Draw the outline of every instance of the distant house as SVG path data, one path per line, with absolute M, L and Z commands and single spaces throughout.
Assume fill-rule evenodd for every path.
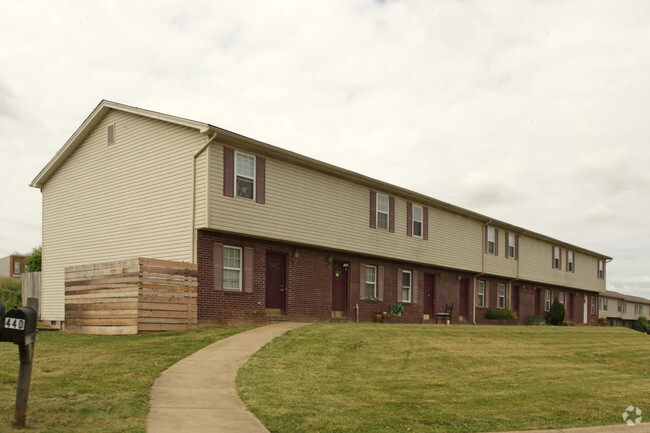
M 598 320 L 598 296 L 605 291 L 607 256 L 393 185 L 207 124 L 103 100 L 30 184 L 42 191 L 43 209 L 42 315 L 45 320 L 64 321 L 64 267 L 140 257 L 198 263 L 198 322 L 261 322 L 282 320 L 338 321 L 371 320 L 375 313 L 402 302 L 407 312 L 405 322 L 435 323 L 435 315 L 453 303 L 452 323 L 486 323 L 485 314 L 488 309 L 514 308 L 521 324 L 532 315 L 543 316 L 556 297 L 567 306 L 567 318 L 584 325 Z
M 602 320 L 606 320 L 610 326 L 619 326 L 632 327 L 633 323 L 641 316 L 650 317 L 650 300 L 644 298 L 627 295 L 612 291 L 606 291 L 600 295 L 600 304 L 599 315 Z
M 25 270 L 25 263 L 24 265 L 25 256 L 21 255 L 11 255 L 6 257 L 0 258 L 0 277 L 4 277 L 15 278 L 20 277 Z

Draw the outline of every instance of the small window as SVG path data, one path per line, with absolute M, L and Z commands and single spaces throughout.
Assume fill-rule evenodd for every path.
M 223 286 L 224 290 L 231 290 L 242 291 L 241 281 L 242 282 L 241 274 L 242 266 L 242 249 L 238 247 L 223 246 Z
M 21 274 L 21 263 L 16 261 L 15 263 L 14 261 L 14 275 L 17 275 Z
M 561 248 L 553 246 L 553 268 L 556 269 L 560 269 L 561 263 Z
M 413 215 L 412 230 L 413 236 L 420 237 L 422 236 L 423 207 L 419 206 L 413 206 Z
M 504 284 L 499 284 L 499 291 L 498 308 L 505 308 L 506 293 L 506 289 Z
M 641 317 L 644 313 L 643 312 L 643 305 L 639 305 L 639 313 L 638 313 Z
M 565 292 L 561 291 L 559 293 L 559 301 L 563 306 L 565 303 Z
M 509 258 L 515 258 L 516 256 L 516 235 L 514 234 L 510 234 L 509 232 L 508 237 L 508 249 L 507 253 Z
M 597 308 L 596 296 L 592 296 L 591 299 L 591 314 L 596 314 Z
M 402 301 L 405 302 L 411 302 L 411 272 L 409 271 L 403 271 L 402 274 Z
M 376 224 L 378 229 L 387 230 L 389 229 L 389 197 L 385 195 L 381 194 L 377 194 L 377 215 Z
M 545 311 L 549 311 L 551 306 L 551 291 L 548 289 L 546 289 L 545 294 Z
M 598 278 L 600 279 L 604 279 L 604 261 L 602 260 L 598 260 Z
M 252 200 L 254 199 L 255 171 L 255 158 L 245 154 L 237 152 L 235 160 L 235 174 L 236 196 Z
M 609 310 L 608 309 L 608 299 L 606 298 L 601 298 L 602 300 L 602 309 L 605 311 Z
M 485 307 L 485 285 L 484 281 L 478 281 L 478 297 L 477 306 L 480 307 Z
M 617 305 L 617 312 L 621 312 L 622 310 L 622 301 L 620 300 L 618 300 Z
M 487 230 L 487 253 L 490 254 L 496 254 L 496 229 L 493 227 L 488 227 Z
M 635 309 L 634 314 L 636 315 L 640 314 L 638 312 L 638 309 L 639 305 L 637 304 L 635 304 Z
M 567 271 L 569 272 L 573 272 L 574 270 L 574 255 L 573 251 L 567 251 Z
M 376 292 L 377 284 L 376 286 L 377 278 L 377 268 L 374 266 L 366 266 L 366 280 L 365 284 L 366 290 L 365 289 L 366 299 L 373 298 L 377 297 L 377 290 Z
M 623 314 L 627 314 L 627 304 L 628 303 L 624 302 L 622 304 L 622 312 Z

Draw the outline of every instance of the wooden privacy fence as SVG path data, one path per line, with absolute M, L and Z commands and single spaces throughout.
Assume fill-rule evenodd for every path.
M 134 334 L 147 332 L 180 330 L 195 326 L 197 322 L 197 264 L 144 258 L 133 259 L 77 266 L 65 267 L 65 331 L 89 334 Z
M 25 272 L 21 274 L 21 281 L 22 295 L 23 305 L 28 305 L 28 299 L 36 299 L 39 301 L 35 304 L 38 305 L 37 310 L 37 318 L 40 319 L 41 313 L 40 307 L 41 293 L 41 272 Z

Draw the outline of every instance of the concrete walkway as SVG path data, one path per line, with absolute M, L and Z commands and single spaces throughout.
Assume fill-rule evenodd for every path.
M 261 327 L 226 338 L 210 345 L 175 364 L 161 374 L 152 387 L 150 397 L 150 410 L 147 421 L 147 433 L 154 433 L 268 433 L 268 431 L 254 415 L 246 410 L 236 391 L 235 380 L 238 369 L 256 352 L 268 342 L 288 331 L 306 325 L 297 323 L 281 323 Z M 610 426 L 528 431 L 526 433 L 650 433 L 650 423 L 629 426 L 621 422 L 621 424 Z M 504 433 L 523 433 L 525 432 L 500 432 Z
M 257 351 L 268 342 L 288 331 L 306 325 L 295 323 L 281 323 L 253 329 L 221 340 L 202 349 L 165 370 L 153 384 L 150 395 L 150 410 L 147 420 L 147 433 L 177 433 L 181 432 L 204 433 L 268 433 L 268 431 L 256 417 L 248 411 L 236 392 L 235 379 L 238 369 Z

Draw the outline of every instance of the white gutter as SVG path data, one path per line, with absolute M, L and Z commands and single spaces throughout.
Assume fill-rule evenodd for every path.
M 197 178 L 196 169 L 196 165 L 197 157 L 206 150 L 213 140 L 217 138 L 217 134 L 215 131 L 212 136 L 208 136 L 205 144 L 193 155 L 192 168 L 192 191 L 191 208 L 192 206 L 191 217 L 192 243 L 191 247 L 192 251 L 192 263 L 197 263 L 197 253 L 196 249 L 197 239 L 197 232 L 195 228 L 196 210 L 196 176 Z

